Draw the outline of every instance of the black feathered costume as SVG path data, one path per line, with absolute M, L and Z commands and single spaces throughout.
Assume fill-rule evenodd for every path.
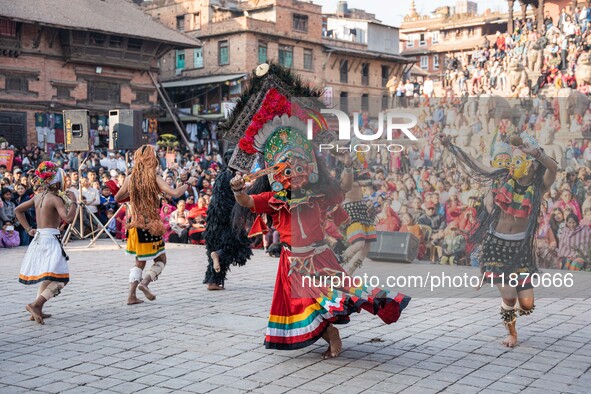
M 215 179 L 211 201 L 207 213 L 206 229 L 204 237 L 208 260 L 208 265 L 203 284 L 216 284 L 223 287 L 226 277 L 231 265 L 243 266 L 253 254 L 250 248 L 250 242 L 244 229 L 232 226 L 232 212 L 236 203 L 229 181 L 235 176 L 229 167 L 224 166 Z M 220 272 L 215 272 L 211 255 L 214 250 L 220 257 Z M 229 158 L 228 152 L 223 159 Z

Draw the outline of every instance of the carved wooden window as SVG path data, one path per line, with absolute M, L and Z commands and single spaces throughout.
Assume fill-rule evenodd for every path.
M 70 87 L 62 86 L 56 86 L 56 97 L 59 99 L 71 99 L 70 92 L 71 88 Z
M 107 40 L 107 36 L 104 34 L 91 32 L 89 35 L 89 45 L 93 46 L 97 46 L 101 47 L 104 46 L 104 45 Z
M 99 101 L 103 102 L 118 103 L 120 102 L 120 85 L 114 82 L 100 81 L 88 81 L 88 101 L 94 102 Z
M 27 78 L 19 76 L 7 76 L 5 82 L 5 90 L 13 92 L 28 92 L 28 82 Z
M 4 18 L 0 18 L 0 36 L 7 37 L 11 37 L 16 38 L 17 36 L 17 23 L 14 21 Z
M 149 97 L 150 99 L 150 93 L 146 91 L 136 91 L 136 98 L 135 103 L 140 104 L 149 104 L 150 102 Z

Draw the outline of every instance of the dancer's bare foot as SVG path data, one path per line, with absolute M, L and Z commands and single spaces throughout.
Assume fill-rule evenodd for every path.
M 323 353 L 323 359 L 334 358 L 338 356 L 342 350 L 342 342 L 339 333 L 338 329 L 331 324 L 327 327 L 324 338 L 329 342 L 329 347 L 327 351 Z
M 141 304 L 145 301 L 138 299 L 135 295 L 133 296 L 128 297 L 127 305 Z
M 221 286 L 214 283 L 209 283 L 207 287 L 208 290 L 225 290 L 225 288 Z
M 138 289 L 143 292 L 143 293 L 148 300 L 153 301 L 156 299 L 156 296 L 152 293 L 148 287 L 148 285 L 143 283 L 141 283 L 138 285 Z
M 35 306 L 34 304 L 27 304 L 25 307 L 27 311 L 31 314 L 36 322 L 42 325 L 44 324 L 42 311 L 40 307 Z
M 213 267 L 215 272 L 218 273 L 222 270 L 221 269 L 219 258 L 219 255 L 214 251 L 212 252 L 211 253 L 211 257 L 213 261 Z
M 503 345 L 510 348 L 514 348 L 516 346 L 517 342 L 517 337 L 516 324 L 515 319 L 513 322 L 505 324 L 508 332 L 507 336 L 502 342 Z
M 49 318 L 53 315 L 49 314 L 43 313 L 41 315 L 43 319 Z M 31 321 L 35 321 L 35 319 L 33 315 L 31 315 L 29 320 Z
M 514 348 L 516 346 L 517 342 L 517 337 L 513 335 L 508 335 L 502 342 L 503 345 L 510 348 Z

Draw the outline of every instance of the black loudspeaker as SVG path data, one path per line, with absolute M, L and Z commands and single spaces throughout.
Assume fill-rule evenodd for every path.
M 64 110 L 63 113 L 64 120 L 65 146 L 64 150 L 67 152 L 74 151 L 90 151 L 90 119 L 88 110 Z
M 109 149 L 114 150 L 133 150 L 137 149 L 143 145 L 148 143 L 148 135 L 147 130 L 144 126 L 143 111 L 127 109 L 117 109 L 109 111 Z
M 419 239 L 411 233 L 401 232 L 377 232 L 377 242 L 373 242 L 368 256 L 372 260 L 396 262 L 401 262 L 412 263 L 416 258 L 418 254 L 419 243 Z

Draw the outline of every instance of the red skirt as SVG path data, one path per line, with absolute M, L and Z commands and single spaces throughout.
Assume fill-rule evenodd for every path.
M 402 311 L 411 299 L 407 296 L 379 289 L 374 289 L 363 286 L 357 287 L 349 286 L 350 279 L 329 248 L 317 253 L 296 254 L 283 247 L 280 259 L 265 341 L 265 348 L 285 350 L 298 349 L 314 343 L 321 337 L 330 323 L 339 324 L 348 324 L 352 312 L 360 312 L 362 309 L 380 317 L 387 325 L 397 321 Z

